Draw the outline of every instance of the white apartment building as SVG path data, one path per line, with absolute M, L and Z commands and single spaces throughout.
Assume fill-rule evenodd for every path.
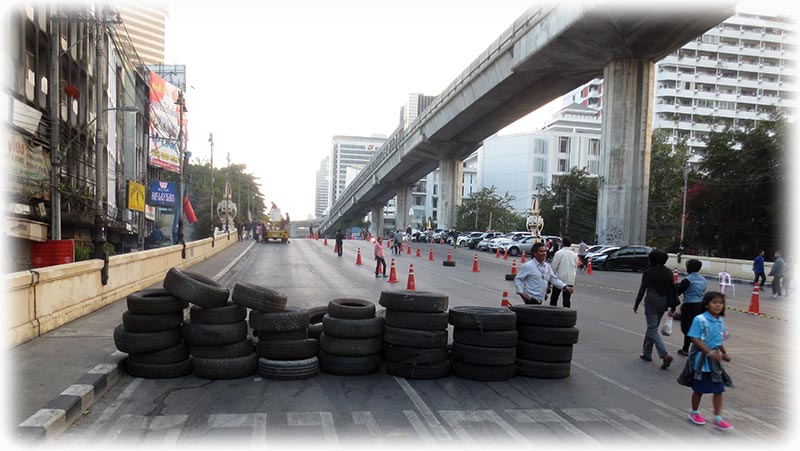
M 329 191 L 329 165 L 330 157 L 327 156 L 321 160 L 319 168 L 316 172 L 315 183 L 315 205 L 314 214 L 317 221 L 321 220 L 323 216 L 327 214 Z
M 143 62 L 148 65 L 158 65 L 164 63 L 165 49 L 165 30 L 169 9 L 169 5 L 158 2 L 124 1 L 117 1 L 113 5 L 119 12 L 137 53 Z
M 332 147 L 329 159 L 328 186 L 328 201 L 326 208 L 330 208 L 342 194 L 349 182 L 357 175 L 358 171 L 362 170 L 373 156 L 385 142 L 387 138 L 375 136 L 371 137 L 347 136 L 337 136 L 333 137 Z

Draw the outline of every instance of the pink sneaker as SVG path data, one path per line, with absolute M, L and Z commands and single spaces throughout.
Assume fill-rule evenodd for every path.
M 706 422 L 702 416 L 698 413 L 691 413 L 690 411 L 689 416 L 690 420 L 695 424 L 700 425 L 704 425 L 707 423 Z
M 732 426 L 723 419 L 719 419 L 721 420 L 715 420 L 715 424 L 719 429 L 724 430 L 731 430 L 735 428 Z

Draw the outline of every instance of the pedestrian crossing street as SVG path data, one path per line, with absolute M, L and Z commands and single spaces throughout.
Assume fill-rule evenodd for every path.
M 434 450 L 456 446 L 460 449 L 475 450 L 501 445 L 506 449 L 528 449 L 544 441 L 604 447 L 619 442 L 652 445 L 668 443 L 683 444 L 701 440 L 731 444 L 761 444 L 786 438 L 788 433 L 781 424 L 788 422 L 788 413 L 781 408 L 750 408 L 739 410 L 725 409 L 726 419 L 738 429 L 731 431 L 719 431 L 710 423 L 701 427 L 690 423 L 688 418 L 660 408 L 651 409 L 646 417 L 618 408 L 587 408 L 574 407 L 554 409 L 455 410 L 422 411 L 410 410 L 380 412 L 383 418 L 369 411 L 338 412 L 316 411 L 197 414 L 141 415 L 124 414 L 108 418 L 103 415 L 88 427 L 73 428 L 58 439 L 62 445 L 112 443 L 170 447 L 193 443 L 206 444 L 218 441 L 235 442 L 264 449 L 282 449 L 297 443 L 313 443 L 315 448 L 334 449 L 363 445 L 371 448 L 397 445 L 418 447 Z

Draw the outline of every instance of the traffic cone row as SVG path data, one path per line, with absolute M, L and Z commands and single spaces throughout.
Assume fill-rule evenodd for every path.
M 753 292 L 751 296 L 751 301 L 748 310 L 749 313 L 756 314 L 760 314 L 759 307 L 759 285 L 757 281 L 754 284 Z

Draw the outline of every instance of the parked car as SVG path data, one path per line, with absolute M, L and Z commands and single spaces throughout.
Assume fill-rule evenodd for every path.
M 652 249 L 650 246 L 632 245 L 622 247 L 607 254 L 602 260 L 602 269 L 610 271 L 613 270 L 627 270 L 636 271 L 646 269 L 649 264 L 648 256 Z
M 489 241 L 503 236 L 503 234 L 499 232 L 495 232 L 491 233 L 487 233 L 485 237 L 477 244 L 475 248 L 480 249 L 478 250 L 488 251 Z
M 583 260 L 584 265 L 588 263 L 588 259 L 596 255 L 600 252 L 609 248 L 614 247 L 618 248 L 620 246 L 606 245 L 593 245 L 588 248 Z
M 490 243 L 489 250 L 495 253 L 499 247 L 501 252 L 505 252 L 505 250 L 508 246 L 509 243 L 518 241 L 524 238 L 529 236 L 533 236 L 531 232 L 512 232 L 501 238 L 494 240 Z
M 621 248 L 618 246 L 607 246 L 606 248 L 594 253 L 590 258 L 592 263 L 593 268 L 601 269 L 605 269 L 604 267 L 605 261 L 609 254 Z
M 465 245 L 471 249 L 475 249 L 481 241 L 487 238 L 487 236 L 490 239 L 500 232 L 484 232 L 477 236 L 473 237 L 466 241 Z
M 456 241 L 457 246 L 466 246 L 468 241 L 472 239 L 480 236 L 484 234 L 484 232 L 475 231 L 473 232 L 468 232 L 463 234 L 459 236 L 458 237 Z
M 500 245 L 501 252 L 506 252 L 507 249 L 509 255 L 514 256 L 519 256 L 524 250 L 529 257 L 531 254 L 532 245 L 537 241 L 537 237 L 530 235 L 528 236 L 524 236 L 517 240 L 511 241 Z

